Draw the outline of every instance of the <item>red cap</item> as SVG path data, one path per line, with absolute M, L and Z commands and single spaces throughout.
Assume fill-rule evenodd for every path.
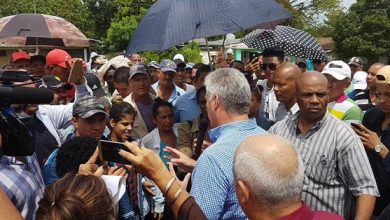
M 52 49 L 46 56 L 46 64 L 49 65 L 55 65 L 59 66 L 63 68 L 67 68 L 66 61 L 65 63 L 66 59 L 69 63 L 70 64 L 72 64 L 72 58 L 65 50 L 59 49 Z
M 29 60 L 29 56 L 26 52 L 22 51 L 17 51 L 13 53 L 12 56 L 12 62 L 14 62 L 21 59 Z

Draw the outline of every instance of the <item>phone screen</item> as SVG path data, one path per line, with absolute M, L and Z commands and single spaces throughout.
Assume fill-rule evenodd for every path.
M 121 149 L 129 152 L 129 151 L 123 143 L 110 141 L 100 140 L 99 145 L 99 156 L 102 161 L 105 161 L 118 163 L 123 164 L 130 164 L 130 162 L 123 158 L 118 154 L 118 151 Z

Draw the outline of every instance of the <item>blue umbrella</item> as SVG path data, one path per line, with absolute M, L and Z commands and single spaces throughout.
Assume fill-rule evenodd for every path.
M 291 18 L 291 14 L 273 0 L 160 0 L 153 5 L 140 23 L 129 44 L 127 50 L 127 54 L 130 54 L 141 51 L 162 51 L 190 40 L 194 39 L 227 34 L 242 31 L 249 28 L 272 27 L 286 19 Z

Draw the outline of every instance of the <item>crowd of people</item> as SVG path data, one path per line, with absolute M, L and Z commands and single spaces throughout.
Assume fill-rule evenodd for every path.
M 305 59 L 299 59 L 294 63 L 287 60 L 282 48 L 266 48 L 258 57 L 247 63 L 225 57 L 223 49 L 214 65 L 186 63 L 183 55 L 178 54 L 171 58 L 147 62 L 139 53 L 126 57 L 121 55 L 107 61 L 104 56 L 93 53 L 89 62 L 85 62 L 61 49 L 53 49 L 44 56 L 38 55 L 31 56 L 22 50 L 14 52 L 10 63 L 2 67 L 3 71 L 24 71 L 32 77 L 24 82 L 14 82 L 11 86 L 33 87 L 51 90 L 55 96 L 50 104 L 15 104 L 11 106 L 18 118 L 29 119 L 35 152 L 30 156 L 0 154 L 0 213 L 10 219 L 264 219 L 388 219 L 390 215 L 390 125 L 390 65 L 375 63 L 367 68 L 360 57 L 352 57 L 348 63 L 341 60 L 327 61 L 313 59 L 314 69 L 309 70 Z M 103 143 L 111 143 L 120 146 L 111 152 L 117 161 L 106 160 L 103 154 Z M 10 141 L 0 123 L 0 150 Z

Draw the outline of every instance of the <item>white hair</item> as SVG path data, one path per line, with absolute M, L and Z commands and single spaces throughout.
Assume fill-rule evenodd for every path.
M 207 76 L 205 80 L 206 94 L 206 99 L 209 101 L 213 96 L 218 96 L 223 106 L 227 113 L 232 114 L 236 114 L 240 115 L 249 113 L 251 95 L 250 88 L 249 84 L 244 75 L 244 74 L 237 70 L 232 68 L 222 68 L 216 70 L 212 72 Z
M 233 169 L 236 180 L 240 180 L 248 184 L 257 201 L 261 201 L 271 205 L 277 205 L 289 200 L 299 198 L 303 186 L 304 174 L 304 168 L 302 159 L 294 148 L 297 158 L 298 166 L 289 169 L 289 171 L 285 170 L 279 170 L 272 165 L 272 158 L 267 158 L 261 154 L 254 155 L 254 154 L 247 151 L 238 152 L 233 163 Z

